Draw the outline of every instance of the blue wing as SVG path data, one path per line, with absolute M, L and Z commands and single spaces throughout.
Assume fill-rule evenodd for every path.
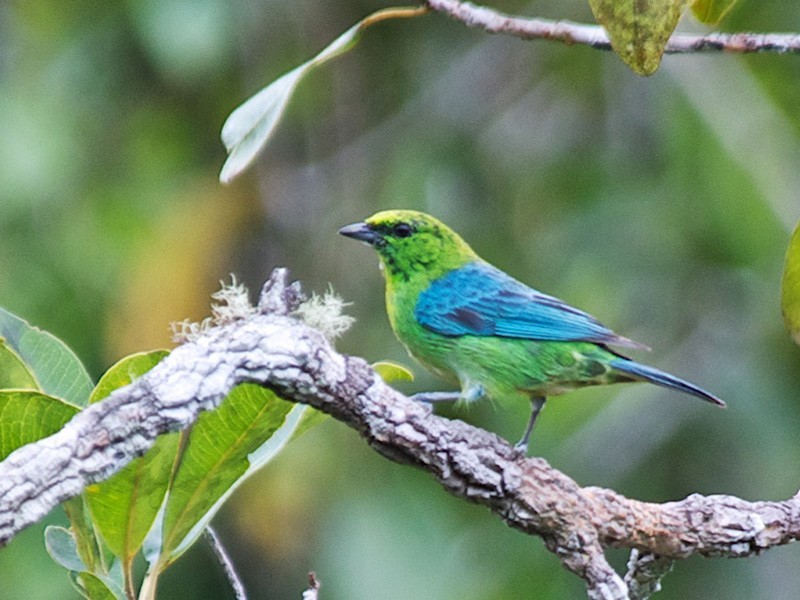
M 476 335 L 554 341 L 584 341 L 642 348 L 642 345 L 616 334 L 590 315 L 567 304 L 556 298 L 540 293 L 485 262 L 477 261 L 465 265 L 432 282 L 420 295 L 415 308 L 415 318 L 425 327 L 444 336 Z

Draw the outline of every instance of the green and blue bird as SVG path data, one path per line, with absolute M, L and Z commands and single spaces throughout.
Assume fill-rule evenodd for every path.
M 418 211 L 390 210 L 377 213 L 365 221 L 341 228 L 340 234 L 367 243 L 377 251 L 386 283 L 386 306 L 392 330 L 411 355 L 433 373 L 461 387 L 461 392 L 433 392 L 414 395 L 416 399 L 430 402 L 459 399 L 470 402 L 487 397 L 500 402 L 520 400 L 531 402 L 532 412 L 518 448 L 526 452 L 530 434 L 547 397 L 585 386 L 644 381 L 690 394 L 722 407 L 726 404 L 716 396 L 687 381 L 632 360 L 609 347 L 647 348 L 614 332 L 587 313 L 529 287 L 481 259 L 460 236 L 436 218 Z

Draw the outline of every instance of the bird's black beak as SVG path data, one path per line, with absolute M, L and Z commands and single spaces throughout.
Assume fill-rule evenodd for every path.
M 370 245 L 374 245 L 382 239 L 380 235 L 374 231 L 364 222 L 358 222 L 341 228 L 338 233 L 344 236 L 352 238 L 366 243 Z

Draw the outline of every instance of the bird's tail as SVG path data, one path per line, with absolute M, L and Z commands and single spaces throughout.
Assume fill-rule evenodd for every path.
M 691 383 L 658 369 L 623 358 L 617 358 L 610 363 L 612 367 L 618 371 L 629 375 L 637 379 L 644 380 L 660 386 L 677 390 L 697 397 L 721 407 L 726 407 L 726 403 L 714 395 Z

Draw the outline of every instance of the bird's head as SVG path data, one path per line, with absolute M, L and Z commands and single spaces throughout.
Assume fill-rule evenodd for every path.
M 466 263 L 477 259 L 477 256 L 461 237 L 436 218 L 421 212 L 406 210 L 390 210 L 377 213 L 365 221 L 349 225 L 339 230 L 340 234 L 369 244 L 377 251 L 388 278 L 410 279 L 419 273 L 434 278 Z

